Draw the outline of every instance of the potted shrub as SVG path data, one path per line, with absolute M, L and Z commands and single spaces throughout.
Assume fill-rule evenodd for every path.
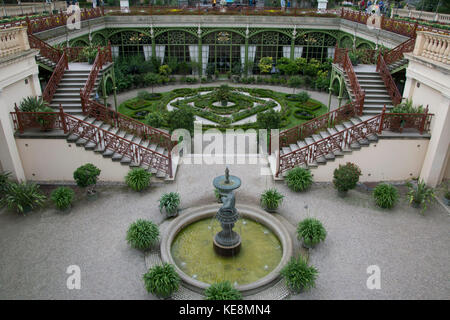
M 276 212 L 277 209 L 282 202 L 284 197 L 281 193 L 279 193 L 274 187 L 273 189 L 269 189 L 264 192 L 261 196 L 261 204 L 264 208 L 267 211 L 272 213 Z
M 67 212 L 70 211 L 72 202 L 74 197 L 74 192 L 71 188 L 65 187 L 58 187 L 58 188 L 54 190 L 51 194 L 51 199 L 59 210 L 63 212 Z
M 373 194 L 375 201 L 376 205 L 382 208 L 390 209 L 394 206 L 398 199 L 398 193 L 397 189 L 393 186 L 389 184 L 381 183 L 376 186 L 373 192 Z
M 127 232 L 126 240 L 131 247 L 142 250 L 147 250 L 158 243 L 160 234 L 158 226 L 154 222 L 147 220 L 139 219 L 131 224 Z
M 167 299 L 175 292 L 179 289 L 180 281 L 181 281 L 179 276 L 175 270 L 173 264 L 163 263 L 165 264 L 155 266 L 149 269 L 149 270 L 143 277 L 146 289 L 150 293 L 155 295 L 160 298 Z
M 133 190 L 138 192 L 143 190 L 148 187 L 150 183 L 151 173 L 146 170 L 147 169 L 141 168 L 135 168 L 131 170 L 130 170 L 125 178 L 125 181 L 128 186 Z
M 9 183 L 6 185 L 6 189 L 4 197 L 0 203 L 7 206 L 11 210 L 13 210 L 19 213 L 25 214 L 34 209 L 42 207 L 46 199 L 45 195 L 43 195 L 39 189 L 39 185 L 32 183 L 22 182 L 20 183 Z
M 167 193 L 163 194 L 159 201 L 159 205 L 160 211 L 161 213 L 165 213 L 168 218 L 177 216 L 178 214 L 178 209 L 180 202 L 180 196 L 178 193 L 174 192 L 169 192 L 171 193 Z
M 318 273 L 317 269 L 312 266 L 309 266 L 302 256 L 298 256 L 298 258 L 292 257 L 286 266 L 282 269 L 280 273 L 285 279 L 286 284 L 289 289 L 295 293 L 299 293 L 306 289 L 311 288 L 315 286 L 315 281 L 317 277 Z
M 87 189 L 87 193 L 88 199 L 93 199 L 97 198 L 97 193 L 95 189 L 98 177 L 102 171 L 90 162 L 84 165 L 77 168 L 73 175 L 76 182 L 79 187 Z
M 298 240 L 302 240 L 303 246 L 310 249 L 312 248 L 320 242 L 325 240 L 327 233 L 321 222 L 317 219 L 313 218 L 307 218 L 299 222 L 297 229 L 297 236 Z
M 84 47 L 82 51 L 83 56 L 86 58 L 89 64 L 93 64 L 96 58 L 97 54 L 97 48 L 93 46 L 86 46 L 88 47 Z
M 25 98 L 20 102 L 19 107 L 20 111 L 25 112 L 37 112 L 47 107 L 48 107 L 48 103 L 45 101 L 40 97 L 35 97 L 31 96 L 26 98 Z M 52 111 L 53 113 L 53 108 Z
M 242 294 L 236 289 L 232 286 L 231 282 L 227 281 L 222 281 L 224 282 L 215 283 L 213 284 L 205 290 L 205 300 L 242 300 Z
M 418 208 L 422 207 L 421 214 L 427 209 L 427 203 L 430 203 L 435 196 L 433 188 L 427 186 L 425 182 L 422 180 L 418 182 L 416 187 L 410 182 L 406 183 L 409 190 L 407 194 L 407 198 L 409 202 L 414 208 Z
M 359 176 L 361 176 L 361 172 L 360 168 L 356 165 L 349 162 L 344 165 L 339 165 L 339 168 L 335 169 L 333 176 L 334 177 L 333 181 L 334 185 L 338 191 L 338 196 L 344 197 L 347 195 L 347 191 L 355 188 L 359 180 Z
M 287 185 L 290 189 L 296 192 L 304 191 L 310 187 L 312 183 L 313 182 L 312 177 L 310 170 L 298 167 L 289 171 L 285 177 Z
M 50 107 L 45 106 L 44 108 L 38 110 L 37 112 L 48 113 L 46 114 L 40 114 L 37 116 L 37 120 L 39 123 L 41 127 L 41 131 L 50 131 L 54 129 L 55 123 L 58 117 L 57 113 Z

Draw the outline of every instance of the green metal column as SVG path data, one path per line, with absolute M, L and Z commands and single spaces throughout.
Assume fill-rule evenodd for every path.
M 203 71 L 202 54 L 202 43 L 201 34 L 199 34 L 198 39 L 198 70 L 199 78 L 203 77 L 202 76 Z
M 293 60 L 294 60 L 294 56 L 295 44 L 295 35 L 293 35 L 291 41 L 290 59 Z
M 248 76 L 249 72 L 248 67 L 248 41 L 249 39 L 247 35 L 245 38 L 245 51 L 244 64 L 244 68 L 246 76 Z

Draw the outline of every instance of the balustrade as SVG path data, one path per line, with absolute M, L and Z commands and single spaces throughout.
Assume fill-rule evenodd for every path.
M 27 37 L 26 29 L 21 27 L 15 27 L 17 28 L 12 28 L 4 30 L 0 30 L 0 58 L 1 58 L 21 52 L 30 49 L 30 46 Z
M 416 45 L 413 52 L 414 55 L 422 57 L 438 62 L 448 65 L 450 64 L 450 36 L 444 35 L 428 32 L 418 32 L 416 41 Z

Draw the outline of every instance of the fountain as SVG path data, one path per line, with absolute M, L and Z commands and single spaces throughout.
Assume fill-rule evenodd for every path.
M 183 285 L 200 293 L 212 284 L 222 281 L 229 281 L 244 295 L 252 294 L 268 287 L 278 279 L 280 271 L 289 260 L 292 255 L 292 241 L 284 225 L 274 217 L 260 208 L 239 203 L 236 207 L 234 190 L 241 186 L 241 179 L 231 175 L 227 167 L 224 174 L 213 179 L 213 186 L 218 190 L 223 204 L 210 204 L 186 209 L 182 214 L 171 222 L 166 228 L 161 241 L 161 259 L 165 262 L 173 264 L 175 269 L 183 281 Z M 232 229 L 239 230 L 239 234 Z
M 216 214 L 216 218 L 219 222 L 221 224 L 222 230 L 215 235 L 213 242 L 214 249 L 217 254 L 224 256 L 233 256 L 239 253 L 241 246 L 241 236 L 232 230 L 239 217 L 239 215 L 235 207 L 235 196 L 233 191 L 241 186 L 241 180 L 235 176 L 230 176 L 228 166 L 225 171 L 225 175 L 219 176 L 214 179 L 213 182 L 214 187 L 218 190 L 223 204 Z

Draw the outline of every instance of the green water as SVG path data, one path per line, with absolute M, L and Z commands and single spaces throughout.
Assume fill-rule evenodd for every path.
M 179 232 L 172 243 L 171 252 L 176 264 L 183 272 L 197 280 L 210 284 L 227 280 L 236 285 L 248 284 L 262 278 L 276 268 L 282 258 L 282 249 L 280 241 L 273 232 L 264 226 L 252 220 L 246 219 L 239 219 L 234 229 L 241 236 L 242 242 L 240 253 L 234 257 L 222 257 L 217 255 L 213 248 L 213 236 L 221 230 L 219 222 L 213 218 L 196 221 Z

